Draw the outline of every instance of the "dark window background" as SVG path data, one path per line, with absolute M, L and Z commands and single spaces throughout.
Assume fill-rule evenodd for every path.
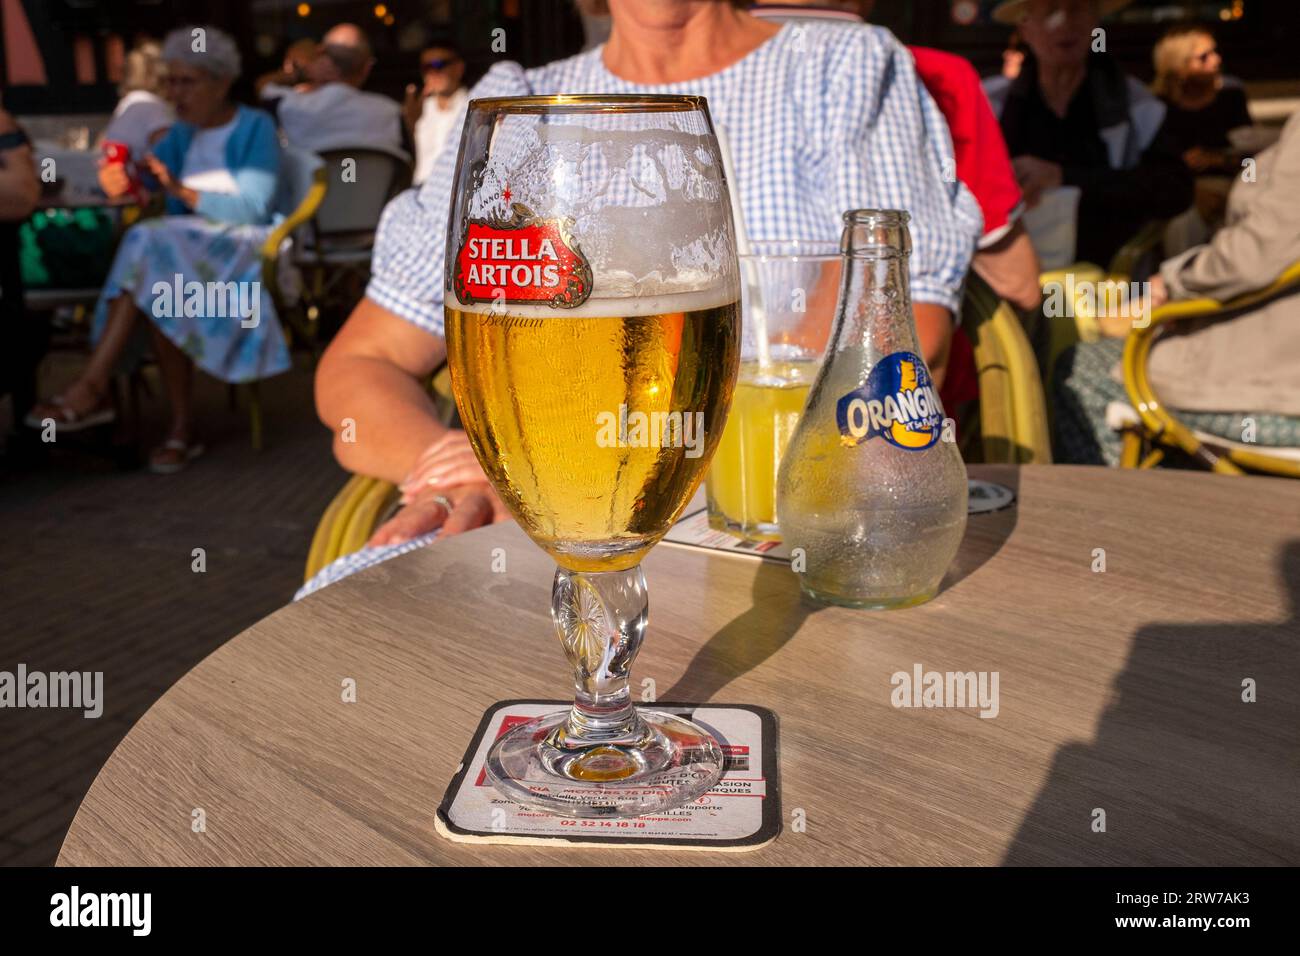
M 160 38 L 171 27 L 208 22 L 234 34 L 245 57 L 245 75 L 235 93 L 247 100 L 254 77 L 277 67 L 289 42 L 306 37 L 319 38 L 328 27 L 344 21 L 360 24 L 369 32 L 378 61 L 366 88 L 400 98 L 405 85 L 416 80 L 419 47 L 436 36 L 450 36 L 466 53 L 470 84 L 502 57 L 533 66 L 577 52 L 584 42 L 581 23 L 570 0 L 390 0 L 382 4 L 384 16 L 376 16 L 376 1 L 320 0 L 306 3 L 307 16 L 299 15 L 299 0 L 22 0 L 44 58 L 50 85 L 43 87 L 11 87 L 4 90 L 5 104 L 16 113 L 107 112 L 117 99 L 108 71 L 106 52 L 112 35 L 123 38 L 128 46 L 138 34 Z M 1299 38 L 1300 0 L 1140 0 L 1106 22 L 1108 47 L 1139 78 L 1150 79 L 1152 44 L 1171 23 L 1188 18 L 1210 23 L 1215 29 L 1228 73 L 1249 81 L 1300 79 L 1300 69 L 1292 52 Z M 974 24 L 958 24 L 952 13 L 961 0 L 878 0 L 871 19 L 890 28 L 907 42 L 947 49 L 969 57 L 983 75 L 998 72 L 1009 29 L 989 19 L 996 0 L 977 0 L 978 13 Z M 96 82 L 86 85 L 76 83 L 72 49 L 77 37 L 89 37 L 94 49 Z M 505 30 L 505 52 L 492 51 L 493 30 Z M 0 78 L 5 75 L 0 47 Z
M 1224 71 L 1245 80 L 1300 79 L 1300 67 L 1290 51 L 1300 35 L 1300 2 L 1296 0 L 1139 0 L 1104 21 L 1108 51 L 1117 55 L 1133 75 L 1148 81 L 1152 76 L 1151 51 L 1157 39 L 1173 24 L 1185 21 L 1198 21 L 1213 27 L 1224 60 Z M 984 76 L 1000 71 L 1002 53 L 1011 29 L 991 20 L 990 13 L 997 4 L 992 0 L 982 0 L 977 21 L 967 26 L 953 21 L 953 7 L 960 5 L 946 0 L 934 0 L 902 3 L 878 0 L 871 20 L 889 27 L 907 42 L 949 50 L 967 56 Z
M 463 49 L 467 62 L 467 79 L 471 84 L 499 59 L 510 59 L 531 67 L 578 51 L 583 45 L 583 28 L 570 0 L 388 0 L 382 3 L 351 0 L 316 0 L 304 4 L 296 0 L 21 0 L 45 62 L 49 85 L 44 87 L 9 86 L 3 90 L 5 106 L 17 114 L 109 112 L 117 100 L 115 84 L 109 77 L 106 52 L 110 36 L 122 36 L 128 49 L 138 35 L 160 39 L 171 28 L 192 24 L 211 24 L 234 35 L 244 59 L 244 75 L 235 91 L 239 99 L 250 100 L 253 78 L 280 66 L 285 48 L 296 39 L 318 38 L 333 25 L 352 21 L 367 31 L 377 60 L 366 88 L 401 99 L 405 84 L 417 81 L 419 51 L 430 39 L 451 38 Z M 76 83 L 72 49 L 77 37 L 91 37 L 95 51 L 96 83 L 85 85 Z M 492 45 L 496 29 L 504 30 L 505 52 L 493 52 Z M 0 83 L 5 75 L 4 54 L 0 46 Z M 298 7 L 306 6 L 307 16 L 299 15 Z

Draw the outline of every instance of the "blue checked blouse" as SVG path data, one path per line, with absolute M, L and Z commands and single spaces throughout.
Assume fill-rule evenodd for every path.
M 983 224 L 975 198 L 957 181 L 946 182 L 942 171 L 955 169 L 949 132 L 942 115 L 918 79 L 909 52 L 886 29 L 854 23 L 788 23 L 758 49 L 719 73 L 687 82 L 651 85 L 632 83 L 612 74 L 601 61 L 602 47 L 531 70 L 509 61 L 494 65 L 472 90 L 469 98 L 558 93 L 686 93 L 706 96 L 714 122 L 727 136 L 734 159 L 740 201 L 750 240 L 839 241 L 844 210 L 860 208 L 892 208 L 910 211 L 913 246 L 911 273 L 913 300 L 941 304 L 956 313 L 963 280 Z M 430 333 L 443 335 L 444 247 L 452 180 L 460 140 L 451 136 L 424 185 L 394 198 L 381 217 L 367 297 Z

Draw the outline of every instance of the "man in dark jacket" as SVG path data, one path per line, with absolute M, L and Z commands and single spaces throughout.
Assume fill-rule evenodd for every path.
M 1026 202 L 1033 207 L 1045 191 L 1062 185 L 1080 188 L 1076 259 L 1105 266 L 1121 245 L 1149 221 L 1177 216 L 1193 203 L 1193 180 L 1171 139 L 1163 131 L 1165 105 L 1104 52 L 1106 34 L 1098 29 L 1102 14 L 1125 4 L 1119 0 L 1007 0 L 993 12 L 998 19 L 1017 25 L 1030 51 L 1016 80 L 996 76 L 984 84 L 999 119 Z

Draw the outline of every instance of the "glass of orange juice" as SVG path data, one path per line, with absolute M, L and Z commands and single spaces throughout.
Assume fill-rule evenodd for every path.
M 775 504 L 776 480 L 782 454 L 798 423 L 809 389 L 819 369 L 833 321 L 842 261 L 837 244 L 792 241 L 756 242 L 740 259 L 742 298 L 742 344 L 740 372 L 727 422 L 705 482 L 710 526 L 752 541 L 780 540 Z

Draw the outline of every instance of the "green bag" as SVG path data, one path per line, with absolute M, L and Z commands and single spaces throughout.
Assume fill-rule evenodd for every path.
M 80 208 L 40 210 L 21 226 L 19 233 L 19 250 L 23 281 L 28 289 L 72 288 L 91 288 L 101 286 L 106 279 L 111 265 L 115 239 L 114 223 L 104 210 Z

